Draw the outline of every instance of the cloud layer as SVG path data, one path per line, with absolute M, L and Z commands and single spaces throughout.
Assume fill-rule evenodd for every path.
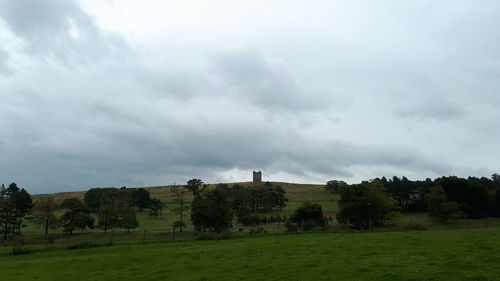
M 366 7 L 340 2 L 321 2 L 313 7 L 302 1 L 291 2 L 284 11 L 276 1 L 269 5 L 274 14 L 261 13 L 257 3 L 245 4 L 217 1 L 191 19 L 185 18 L 191 10 L 186 3 L 174 1 L 162 9 L 146 1 L 141 6 L 131 1 L 38 1 L 0 0 L 0 38 L 5 44 L 0 45 L 0 96 L 3 109 L 0 114 L 0 178 L 3 183 L 15 181 L 35 193 L 83 189 L 96 186 L 132 186 L 170 184 L 197 177 L 209 182 L 250 180 L 252 169 L 264 170 L 264 179 L 321 183 L 334 178 L 354 182 L 379 176 L 405 175 L 414 179 L 452 174 L 486 176 L 500 169 L 496 144 L 500 135 L 494 128 L 500 116 L 494 105 L 499 100 L 500 50 L 491 46 L 500 42 L 489 27 L 499 21 L 493 5 L 487 9 L 473 2 L 448 3 L 418 2 L 399 3 L 373 2 L 367 15 Z M 304 9 L 314 16 L 304 18 Z M 220 13 L 224 7 L 234 13 Z

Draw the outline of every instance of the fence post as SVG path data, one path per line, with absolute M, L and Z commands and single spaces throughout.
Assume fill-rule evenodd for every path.
M 143 234 L 143 240 L 142 238 L 144 244 L 146 237 L 146 230 L 144 227 Z

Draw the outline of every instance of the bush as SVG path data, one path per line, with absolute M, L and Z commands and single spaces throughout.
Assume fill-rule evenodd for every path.
M 32 251 L 28 248 L 27 248 L 20 246 L 16 246 L 12 248 L 12 254 L 15 255 L 21 255 L 30 254 Z

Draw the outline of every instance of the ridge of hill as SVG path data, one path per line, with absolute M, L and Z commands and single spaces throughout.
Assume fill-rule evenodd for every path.
M 286 192 L 286 196 L 291 202 L 306 201 L 328 201 L 334 198 L 332 193 L 327 193 L 324 189 L 324 185 L 318 184 L 305 184 L 281 182 L 269 182 L 272 184 L 281 186 Z M 166 185 L 162 186 L 127 187 L 130 189 L 144 188 L 149 191 L 152 197 L 158 198 L 164 202 L 168 203 L 173 201 L 173 195 L 170 191 L 170 188 L 175 185 Z M 65 199 L 70 198 L 76 198 L 83 199 L 87 190 L 80 191 L 62 192 L 42 194 L 31 195 L 35 201 L 41 198 L 50 196 L 57 202 L 61 202 Z M 224 183 L 230 185 L 238 184 L 244 186 L 256 186 L 263 183 L 245 182 L 234 182 L 230 183 Z M 191 198 L 191 194 L 187 193 L 185 199 L 189 201 Z M 208 184 L 209 187 L 213 187 L 218 184 Z

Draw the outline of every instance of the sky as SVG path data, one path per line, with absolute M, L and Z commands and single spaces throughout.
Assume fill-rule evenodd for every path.
M 405 176 L 411 179 L 434 178 L 447 175 L 489 177 L 500 170 L 500 110 L 500 2 L 492 0 L 476 1 L 445 0 L 441 1 L 411 0 L 348 1 L 266 0 L 159 1 L 147 0 L 0 0 L 0 184 L 15 182 L 32 193 L 84 190 L 93 187 L 129 187 L 178 184 L 197 177 L 208 183 L 250 181 L 254 170 L 261 170 L 265 181 L 320 183 L 333 179 L 354 183 L 377 177 Z

